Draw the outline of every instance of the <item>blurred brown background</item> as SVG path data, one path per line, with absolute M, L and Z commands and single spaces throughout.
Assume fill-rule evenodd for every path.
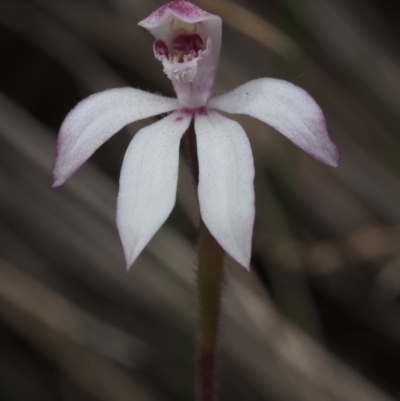
M 224 19 L 224 37 L 215 91 L 217 95 L 249 80 L 266 76 L 289 80 L 307 89 L 324 109 L 331 135 L 343 154 L 339 169 L 331 169 L 311 159 L 270 128 L 250 118 L 238 117 L 250 137 L 256 165 L 256 196 L 257 208 L 251 275 L 228 259 L 221 333 L 221 400 L 318 401 L 386 401 L 400 399 L 400 125 L 399 1 L 364 0 L 202 0 L 197 4 Z M 196 220 L 195 205 L 185 162 L 181 160 L 178 202 L 171 216 L 127 275 L 114 219 L 119 170 L 131 136 L 149 121 L 132 124 L 105 144 L 62 189 L 51 190 L 51 169 L 54 159 L 57 130 L 68 111 L 81 99 L 100 90 L 125 85 L 173 96 L 172 87 L 152 53 L 152 37 L 136 24 L 164 2 L 153 0 L 0 0 L 0 401 L 64 401 L 176 401 L 193 399 L 193 339 L 195 328 L 195 256 Z

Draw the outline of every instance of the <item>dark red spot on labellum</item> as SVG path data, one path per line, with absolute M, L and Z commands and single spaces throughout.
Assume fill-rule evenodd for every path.
M 203 41 L 199 34 L 194 34 L 192 35 L 179 35 L 174 38 L 172 45 L 173 49 L 178 51 L 182 51 L 186 54 L 188 54 L 193 49 L 196 53 L 200 50 L 204 50 Z
M 196 112 L 197 115 L 200 116 L 205 116 L 209 113 L 208 112 L 207 108 L 203 106 L 204 107 L 200 107 Z
M 169 56 L 169 51 L 167 46 L 164 41 L 160 40 L 162 39 L 157 39 L 154 44 L 154 50 L 157 55 L 162 56 L 160 55 L 167 57 Z

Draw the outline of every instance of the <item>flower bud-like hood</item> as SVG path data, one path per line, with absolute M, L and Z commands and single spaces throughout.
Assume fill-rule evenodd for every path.
M 149 30 L 155 38 L 154 47 L 155 57 L 162 62 L 165 73 L 171 80 L 180 103 L 190 108 L 197 108 L 205 105 L 210 96 L 213 86 L 221 43 L 222 22 L 220 17 L 209 13 L 186 1 L 173 1 L 161 7 L 138 24 Z

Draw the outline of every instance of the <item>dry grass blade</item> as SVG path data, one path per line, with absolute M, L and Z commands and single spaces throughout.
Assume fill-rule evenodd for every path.
M 234 313 L 237 320 L 244 322 L 246 318 L 258 329 L 258 334 L 253 337 L 252 345 L 248 344 L 248 349 L 240 355 L 243 364 L 247 364 L 248 373 L 254 382 L 267 384 L 268 389 L 277 399 L 290 400 L 294 398 L 306 401 L 317 399 L 322 401 L 335 399 L 343 401 L 363 400 L 368 401 L 389 401 L 393 399 L 363 378 L 357 373 L 334 358 L 324 349 L 292 325 L 281 318 L 277 313 L 263 290 L 253 275 L 246 274 L 236 267 L 230 267 L 229 283 L 230 291 L 228 299 L 234 299 L 241 307 L 232 309 L 228 306 L 228 310 Z M 257 338 L 261 342 L 265 342 L 265 346 L 257 351 L 255 345 Z M 253 352 L 262 352 L 264 356 L 257 358 Z M 238 329 L 231 332 L 238 333 Z
M 116 329 L 103 324 L 96 319 L 83 312 L 78 310 L 69 303 L 19 271 L 17 267 L 9 265 L 5 261 L 0 261 L 0 313 L 2 317 L 8 324 L 30 340 L 57 366 L 89 394 L 99 400 L 106 401 L 127 401 L 133 399 L 140 401 L 149 401 L 155 399 L 149 395 L 149 390 L 142 388 L 110 362 L 96 355 L 99 352 L 115 359 L 119 362 L 131 364 L 133 355 L 139 356 L 143 352 L 142 344 Z M 100 339 L 99 335 L 109 335 Z M 89 351 L 95 347 L 95 352 Z
M 50 18 L 39 9 L 23 1 L 18 0 L 14 1 L 4 0 L 0 5 L 0 22 L 9 29 L 16 32 L 47 52 L 62 64 L 68 70 L 89 90 L 94 91 L 98 91 L 117 86 L 123 86 L 124 82 L 88 47 L 54 20 Z
M 80 309 L 69 301 L 31 277 L 22 272 L 15 266 L 8 265 L 4 260 L 0 260 L 0 296 L 3 305 L 1 309 L 3 313 L 3 317 L 7 314 L 7 319 L 11 319 L 10 324 L 13 324 L 12 318 L 18 320 L 19 315 L 28 315 L 32 319 L 47 327 L 49 331 L 62 335 L 86 348 L 131 368 L 140 365 L 145 357 L 146 349 L 145 344 L 117 328 Z M 9 307 L 13 310 L 18 309 L 18 315 L 7 313 Z
M 270 23 L 244 7 L 233 1 L 227 0 L 212 1 L 208 0 L 202 0 L 199 4 L 206 9 L 215 14 L 221 16 L 225 23 L 244 34 L 257 41 L 270 50 L 276 53 L 289 61 L 294 60 L 298 57 L 300 49 L 294 41 Z

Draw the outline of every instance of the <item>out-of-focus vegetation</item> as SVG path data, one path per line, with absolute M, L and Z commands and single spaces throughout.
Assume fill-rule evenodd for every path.
M 288 80 L 308 89 L 325 111 L 330 132 L 343 154 L 339 169 L 331 169 L 309 158 L 272 129 L 247 117 L 239 118 L 250 138 L 256 163 L 256 221 L 251 274 L 228 260 L 221 334 L 221 400 L 322 401 L 387 401 L 400 398 L 400 124 L 399 1 L 363 0 L 201 0 L 197 4 L 224 19 L 224 38 L 215 89 L 217 95 L 249 80 L 269 76 Z M 196 319 L 194 296 L 195 289 L 194 250 L 197 222 L 196 205 L 185 162 L 181 162 L 177 205 L 165 226 L 160 230 L 127 275 L 114 220 L 119 171 L 130 137 L 149 121 L 132 124 L 104 145 L 62 189 L 51 190 L 51 174 L 57 131 L 67 112 L 82 98 L 107 88 L 127 85 L 173 96 L 172 86 L 152 54 L 152 36 L 135 24 L 163 3 L 155 0 L 0 0 L 0 399 L 6 401 L 62 400 L 139 401 L 191 400 L 193 391 L 193 338 Z

